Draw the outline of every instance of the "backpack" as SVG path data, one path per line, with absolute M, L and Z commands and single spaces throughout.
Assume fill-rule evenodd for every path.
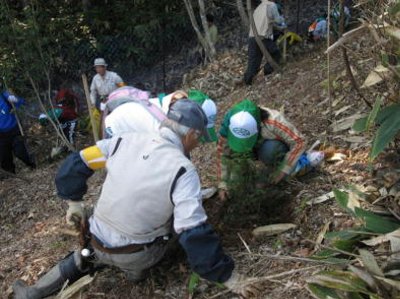
M 128 102 L 133 102 L 141 104 L 145 109 L 157 119 L 161 122 L 167 118 L 163 111 L 149 101 L 149 93 L 145 91 L 129 86 L 126 86 L 119 88 L 109 94 L 108 99 L 106 103 L 106 110 L 104 111 L 104 115 L 111 113 L 115 109 L 121 105 Z

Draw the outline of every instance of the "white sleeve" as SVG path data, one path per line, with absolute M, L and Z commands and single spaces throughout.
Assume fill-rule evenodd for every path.
M 195 227 L 203 223 L 207 220 L 207 216 L 202 205 L 201 189 L 200 180 L 196 170 L 192 169 L 183 174 L 177 181 L 172 194 L 172 199 L 174 206 L 174 229 L 178 234 L 185 230 Z
M 122 78 L 116 73 L 113 74 L 115 74 L 114 77 L 114 84 L 117 85 L 124 82 Z
M 270 8 L 268 9 L 267 10 L 267 16 L 271 23 L 280 23 L 283 21 L 284 21 L 282 16 L 280 15 L 276 4 L 275 3 L 267 8 Z
M 108 139 L 103 139 L 96 142 L 96 146 L 100 149 L 101 153 L 106 157 L 104 158 L 108 158 L 112 150 L 116 145 L 116 143 L 121 142 L 117 140 L 120 138 L 114 138 L 116 137 Z

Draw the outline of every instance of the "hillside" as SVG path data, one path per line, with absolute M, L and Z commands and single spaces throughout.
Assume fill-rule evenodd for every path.
M 273 74 L 265 78 L 259 74 L 252 87 L 236 86 L 234 80 L 242 74 L 246 64 L 246 54 L 244 49 L 221 53 L 214 63 L 195 69 L 185 76 L 184 88 L 198 88 L 207 93 L 217 102 L 219 110 L 219 124 L 224 114 L 232 104 L 246 98 L 252 99 L 261 105 L 284 111 L 286 117 L 292 121 L 308 139 L 310 145 L 318 138 L 324 147 L 331 147 L 338 152 L 345 153 L 347 158 L 342 161 L 324 164 L 319 170 L 301 178 L 272 187 L 257 200 L 258 209 L 255 213 L 252 207 L 235 215 L 235 206 L 242 203 L 228 202 L 222 205 L 216 195 L 205 203 L 211 221 L 221 234 L 227 251 L 237 260 L 239 269 L 252 277 L 273 276 L 262 282 L 263 298 L 311 298 L 305 287 L 305 280 L 317 271 L 326 268 L 326 264 L 308 259 L 319 246 L 317 240 L 320 233 L 329 230 L 337 230 L 352 224 L 351 218 L 341 210 L 333 200 L 311 206 L 307 205 L 307 201 L 329 192 L 334 188 L 349 184 L 381 184 L 369 171 L 367 159 L 369 145 L 366 139 L 350 136 L 347 129 L 333 132 L 329 119 L 329 105 L 326 78 L 326 61 L 322 45 L 303 49 L 301 54 L 291 58 L 281 74 Z M 11 283 L 19 277 L 31 283 L 44 273 L 69 251 L 76 249 L 78 245 L 77 239 L 65 232 L 65 207 L 55 195 L 54 176 L 60 162 L 54 162 L 30 173 L 23 169 L 19 175 L 24 178 L 8 178 L 0 181 L 0 271 L 1 283 L 0 292 L 2 298 L 9 296 Z M 96 275 L 95 281 L 82 294 L 82 298 L 189 298 L 188 285 L 190 274 L 183 251 L 175 244 L 160 265 L 152 270 L 149 278 L 137 285 L 130 284 L 118 270 L 108 269 Z M 335 55 L 331 64 L 331 73 L 335 79 L 332 116 L 337 121 L 367 110 L 364 104 L 353 90 L 344 72 L 344 67 L 340 55 Z M 215 145 L 204 145 L 194 153 L 193 160 L 200 171 L 203 185 L 212 186 L 216 185 Z M 297 229 L 275 236 L 254 240 L 251 234 L 253 227 L 273 223 L 293 223 L 297 225 Z M 201 282 L 193 298 L 234 298 L 235 296 L 206 282 Z M 104 173 L 99 172 L 91 180 L 87 201 L 92 204 L 98 196 Z M 360 81 L 366 76 L 364 69 L 369 62 L 356 61 L 357 77 Z M 380 168 L 393 167 L 394 160 L 389 158 L 378 164 Z M 368 46 L 368 40 L 359 40 L 354 47 L 361 43 Z

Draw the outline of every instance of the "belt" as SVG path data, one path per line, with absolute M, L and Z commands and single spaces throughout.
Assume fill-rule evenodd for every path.
M 167 238 L 161 237 L 156 238 L 153 242 L 142 244 L 130 244 L 125 246 L 109 248 L 104 246 L 104 245 L 96 236 L 92 234 L 91 237 L 91 241 L 90 241 L 92 246 L 102 252 L 110 254 L 123 254 L 136 253 L 142 251 L 147 247 L 149 247 L 157 243 L 164 242 L 168 240 L 168 236 Z

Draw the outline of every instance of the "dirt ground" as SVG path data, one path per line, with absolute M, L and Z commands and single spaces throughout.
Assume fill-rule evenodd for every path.
M 206 201 L 205 205 L 211 221 L 221 236 L 227 252 L 234 257 L 239 270 L 251 277 L 273 276 L 260 281 L 263 290 L 262 298 L 280 299 L 293 298 L 311 298 L 306 289 L 305 279 L 314 273 L 325 268 L 325 264 L 306 260 L 317 248 L 314 243 L 326 224 L 331 229 L 340 229 L 350 220 L 332 200 L 311 207 L 305 203 L 311 199 L 347 184 L 373 181 L 367 159 L 369 145 L 367 141 L 355 143 L 350 140 L 348 130 L 333 132 L 329 119 L 339 120 L 368 109 L 353 90 L 343 71 L 344 67 L 340 55 L 334 55 L 330 70 L 335 81 L 330 113 L 326 79 L 327 63 L 321 46 L 311 46 L 291 59 L 281 74 L 272 74 L 265 79 L 260 73 L 252 87 L 239 87 L 234 84 L 234 79 L 241 76 L 246 66 L 246 55 L 245 51 L 222 53 L 215 63 L 195 70 L 186 77 L 185 88 L 200 88 L 217 102 L 219 110 L 219 123 L 227 109 L 234 103 L 247 97 L 264 106 L 284 111 L 287 118 L 291 120 L 308 139 L 310 145 L 318 138 L 325 147 L 330 146 L 348 155 L 344 161 L 324 164 L 320 169 L 303 177 L 279 185 L 264 193 L 256 212 L 243 210 L 239 213 L 229 206 L 235 204 L 228 202 L 223 206 L 216 196 Z M 43 163 L 36 171 L 30 171 L 20 166 L 18 177 L 0 180 L 0 298 L 10 298 L 12 281 L 19 278 L 31 283 L 46 272 L 61 258 L 78 247 L 78 239 L 65 233 L 65 205 L 57 198 L 54 183 L 55 174 L 61 161 Z M 94 282 L 81 292 L 81 298 L 235 298 L 237 296 L 202 280 L 193 297 L 188 294 L 188 283 L 191 272 L 186 262 L 184 252 L 175 244 L 171 244 L 171 249 L 162 263 L 150 271 L 148 279 L 136 285 L 127 281 L 122 273 L 115 269 L 107 269 L 97 274 Z M 199 170 L 204 186 L 216 186 L 215 145 L 204 145 L 194 153 L 193 160 Z M 251 232 L 254 227 L 274 223 L 295 223 L 297 228 L 277 236 L 254 239 Z M 89 183 L 89 190 L 85 198 L 88 204 L 93 204 L 99 195 L 104 172 L 94 174 Z M 365 79 L 364 65 L 357 63 L 357 80 Z M 35 144 L 37 152 L 46 151 L 46 144 Z M 84 135 L 81 141 L 82 145 L 90 143 Z

